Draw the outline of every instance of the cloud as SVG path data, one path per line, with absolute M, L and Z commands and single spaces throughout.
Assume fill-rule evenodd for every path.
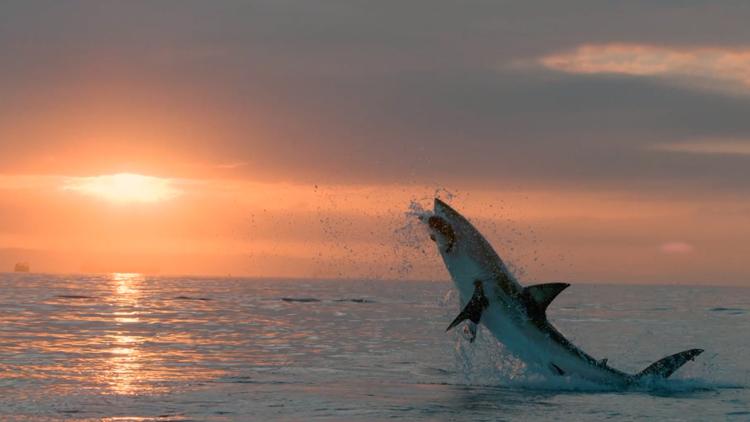
M 694 191 L 697 185 L 747 188 L 746 164 L 730 156 L 718 157 L 695 154 L 664 154 L 648 147 L 698 138 L 750 138 L 750 96 L 728 96 L 716 91 L 687 89 L 658 77 L 680 71 L 673 62 L 700 43 L 718 45 L 709 51 L 733 52 L 732 46 L 750 42 L 740 23 L 747 14 L 742 6 L 716 5 L 676 7 L 661 3 L 609 5 L 581 1 L 577 7 L 552 1 L 544 5 L 488 3 L 469 8 L 451 2 L 381 3 L 360 7 L 344 1 L 321 5 L 274 2 L 210 3 L 186 0 L 179 5 L 129 3 L 94 9 L 81 2 L 46 8 L 44 13 L 24 2 L 1 5 L 0 24 L 4 29 L 0 52 L 15 59 L 5 67 L 0 83 L 4 95 L 0 107 L 0 165 L 4 172 L 76 175 L 81 176 L 130 172 L 166 177 L 225 177 L 304 183 L 432 183 L 456 187 L 486 185 L 497 187 L 561 184 L 615 188 L 625 185 L 641 189 L 657 181 Z M 534 71 L 507 68 L 503 63 L 527 58 L 575 56 L 577 46 L 609 46 L 642 46 L 640 56 L 662 62 L 603 77 L 535 65 Z M 611 40 L 627 40 L 630 44 L 612 44 Z
M 568 51 L 555 53 L 541 57 L 537 62 L 546 68 L 573 74 L 616 74 L 643 77 L 660 77 L 675 78 L 681 82 L 699 86 L 703 88 L 722 89 L 733 88 L 742 90 L 746 93 L 750 93 L 750 48 L 698 47 L 672 47 L 642 44 L 611 43 L 607 44 L 587 44 Z
M 225 163 L 222 163 L 215 165 L 215 168 L 220 169 L 236 169 L 238 168 L 247 166 L 249 164 L 246 162 L 229 162 Z
M 729 155 L 750 156 L 750 141 L 746 140 L 726 140 L 719 139 L 715 140 L 709 140 L 689 142 L 658 144 L 651 146 L 650 149 L 655 150 L 673 152 L 696 154 Z
M 685 254 L 690 253 L 694 251 L 694 247 L 690 244 L 685 242 L 677 241 L 672 241 L 661 244 L 659 249 L 662 253 L 669 254 Z

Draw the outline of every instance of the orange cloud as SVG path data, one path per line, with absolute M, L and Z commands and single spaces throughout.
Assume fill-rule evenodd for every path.
M 750 141 L 746 140 L 720 139 L 708 139 L 699 141 L 661 144 L 653 145 L 650 149 L 662 151 L 698 154 L 731 155 L 750 155 Z
M 750 89 L 750 49 L 736 49 L 712 47 L 671 47 L 637 44 L 612 43 L 583 45 L 569 51 L 552 54 L 542 57 L 537 62 L 546 68 L 567 73 L 584 74 L 619 74 L 637 76 L 662 76 L 714 81 L 741 87 L 745 89 Z
M 693 252 L 694 249 L 692 245 L 686 242 L 672 241 L 673 242 L 668 242 L 661 245 L 660 248 L 661 252 L 668 254 L 684 254 Z

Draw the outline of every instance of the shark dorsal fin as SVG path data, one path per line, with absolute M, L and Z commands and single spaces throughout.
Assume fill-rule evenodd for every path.
M 524 288 L 524 295 L 529 299 L 535 303 L 538 310 L 544 312 L 549 305 L 560 292 L 570 285 L 567 283 L 546 283 L 544 284 L 540 284 L 528 286 Z

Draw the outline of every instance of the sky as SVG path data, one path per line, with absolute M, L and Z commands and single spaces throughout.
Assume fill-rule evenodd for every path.
M 738 1 L 569 1 L 409 1 L 177 1 L 3 1 L 0 11 L 0 270 L 11 271 L 15 262 L 28 261 L 36 272 L 133 272 L 165 274 L 446 280 L 448 276 L 423 230 L 408 213 L 413 206 L 430 207 L 432 197 L 440 195 L 475 222 L 524 281 L 714 284 L 750 285 L 750 118 L 750 3 Z

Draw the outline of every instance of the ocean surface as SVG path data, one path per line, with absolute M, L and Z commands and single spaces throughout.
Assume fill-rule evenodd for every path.
M 446 327 L 459 310 L 449 282 L 268 280 L 146 277 L 135 274 L 83 275 L 0 274 L 0 420 L 156 420 L 160 421 L 299 420 L 577 420 L 750 420 L 750 289 L 721 287 L 573 285 L 553 302 L 548 314 L 555 325 L 585 351 L 619 369 L 636 372 L 665 355 L 697 346 L 707 351 L 664 383 L 627 390 L 612 390 L 569 378 L 546 379 L 527 372 L 481 329 L 476 343 L 468 344 L 460 329 L 445 333 Z

